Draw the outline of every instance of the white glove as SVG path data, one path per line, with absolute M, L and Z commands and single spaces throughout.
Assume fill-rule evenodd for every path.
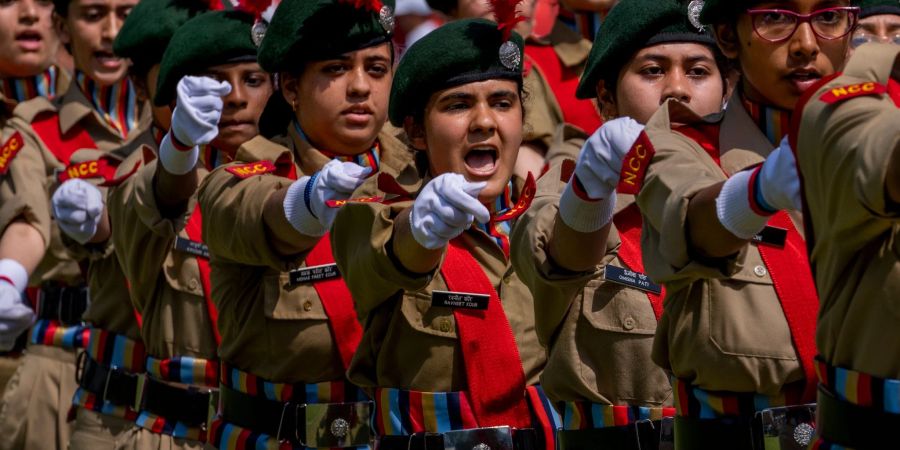
M 365 180 L 372 169 L 362 167 L 354 163 L 333 160 L 328 163 L 315 175 L 302 177 L 291 185 L 284 200 L 283 205 L 286 218 L 298 232 L 308 236 L 323 236 L 331 227 L 337 214 L 338 209 L 328 207 L 326 202 L 330 200 L 344 200 L 349 198 L 352 194 Z
M 430 181 L 421 191 L 414 202 L 410 216 L 412 234 L 415 240 L 425 248 L 434 250 L 446 246 L 450 240 L 458 236 L 475 222 L 487 223 L 490 219 L 490 214 L 487 208 L 477 200 L 477 196 L 486 185 L 486 182 L 468 182 L 462 175 L 454 173 L 446 173 Z
M 780 210 L 790 209 L 801 210 L 800 185 L 794 157 L 786 136 L 779 145 L 758 168 L 737 173 L 728 179 L 723 186 L 716 200 L 717 216 L 724 227 L 740 239 L 750 239 L 762 230 L 772 214 Z
M 53 214 L 61 230 L 78 242 L 83 244 L 89 241 L 95 234 L 101 218 L 104 207 L 103 196 L 99 189 L 87 182 L 77 178 L 68 180 L 61 184 L 52 197 L 52 206 Z
M 160 161 L 164 168 L 171 173 L 178 175 L 184 174 L 193 169 L 199 157 L 199 145 L 204 145 L 213 141 L 218 134 L 218 123 L 221 117 L 224 103 L 222 98 L 231 92 L 231 85 L 227 82 L 220 82 L 208 77 L 184 76 L 177 85 L 177 103 L 172 115 L 171 131 L 164 138 L 160 146 Z M 172 141 L 173 135 L 177 143 Z
M 26 304 L 22 297 L 22 293 L 27 285 L 28 275 L 24 267 L 16 261 L 11 259 L 1 259 L 0 264 L 0 351 L 7 351 L 12 349 L 18 336 L 34 323 L 34 313 Z
M 619 181 L 623 159 L 645 127 L 629 117 L 622 117 L 604 123 L 585 143 L 580 153 L 575 170 L 575 175 L 580 181 L 590 199 L 601 199 L 610 197 Z

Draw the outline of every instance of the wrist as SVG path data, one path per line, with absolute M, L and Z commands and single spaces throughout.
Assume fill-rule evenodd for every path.
M 763 216 L 770 216 L 774 214 L 778 211 L 777 207 L 771 206 L 770 202 L 766 201 L 761 185 L 762 164 L 751 172 L 749 184 L 750 183 L 751 192 L 748 198 L 750 206 L 756 214 Z
M 741 239 L 750 239 L 761 231 L 769 219 L 771 215 L 760 208 L 755 203 L 754 174 L 757 170 L 739 172 L 728 179 L 723 185 L 716 199 L 716 213 L 720 222 L 730 233 Z
M 609 223 L 613 216 L 616 202 L 614 192 L 603 199 L 595 200 L 590 199 L 581 187 L 575 175 L 566 186 L 559 203 L 559 216 L 566 225 L 576 231 L 583 233 L 590 233 L 598 230 Z
M 0 282 L 5 282 L 16 288 L 20 293 L 24 291 L 28 283 L 28 273 L 24 266 L 15 260 L 6 258 L 8 259 L 0 259 Z
M 199 148 L 195 146 L 188 147 L 177 139 L 172 130 L 164 136 L 160 146 L 160 163 L 166 171 L 175 175 L 184 175 L 193 170 L 196 165 L 199 158 Z
M 287 220 L 295 230 L 302 234 L 307 236 L 318 237 L 322 236 L 328 231 L 312 213 L 308 205 L 308 201 L 306 195 L 308 188 L 315 180 L 308 176 L 305 176 L 291 184 L 288 189 L 284 199 L 283 206 L 284 213 Z

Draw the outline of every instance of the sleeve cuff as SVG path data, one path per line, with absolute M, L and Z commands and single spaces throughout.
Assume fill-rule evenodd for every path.
M 765 226 L 770 216 L 760 214 L 753 203 L 752 192 L 750 186 L 754 182 L 756 170 L 752 171 L 743 171 L 736 174 L 726 180 L 716 200 L 716 210 L 719 221 L 726 229 L 740 239 L 750 239 L 760 232 Z
M 576 178 L 575 177 L 567 184 L 560 198 L 559 209 L 559 214 L 564 223 L 575 231 L 586 233 L 597 231 L 611 221 L 615 210 L 616 196 L 611 194 L 607 199 L 595 200 L 589 200 L 585 197 L 579 196 L 573 184 Z

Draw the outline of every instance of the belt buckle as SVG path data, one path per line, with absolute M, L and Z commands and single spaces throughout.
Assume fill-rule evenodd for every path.
M 492 427 L 453 431 L 443 433 L 444 443 L 444 450 L 514 450 L 513 429 L 508 426 L 500 426 L 498 427 Z
M 754 448 L 758 450 L 799 450 L 807 448 L 815 433 L 815 424 L 816 404 L 811 404 L 769 408 L 755 413 L 753 426 L 754 430 L 753 434 Z
M 659 446 L 659 450 L 674 450 L 675 446 L 674 431 L 674 417 L 663 417 L 660 422 Z
M 147 374 L 136 374 L 136 381 L 135 398 L 133 406 L 133 411 L 142 411 L 144 408 L 144 396 L 146 388 L 146 384 Z
M 114 365 L 111 365 L 106 369 L 107 371 L 105 379 L 104 386 L 102 394 L 101 401 L 106 402 L 107 398 L 108 390 L 111 378 L 114 372 L 114 371 L 118 370 L 118 367 Z
M 300 437 L 301 427 L 298 423 L 296 439 L 303 447 L 318 448 L 343 448 L 365 446 L 370 444 L 374 435 L 371 425 L 371 413 L 374 407 L 374 402 L 369 401 L 361 402 L 335 403 L 311 403 L 299 405 L 297 409 L 297 420 L 304 418 L 303 428 L 304 436 Z

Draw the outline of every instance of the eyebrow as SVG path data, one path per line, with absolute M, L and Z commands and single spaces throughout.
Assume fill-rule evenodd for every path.
M 439 98 L 438 102 L 443 102 L 451 100 L 470 100 L 474 98 L 474 95 L 464 92 L 452 92 Z

